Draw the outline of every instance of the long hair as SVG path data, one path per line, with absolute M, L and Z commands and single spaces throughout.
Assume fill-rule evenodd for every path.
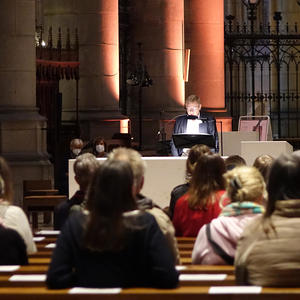
M 13 199 L 13 192 L 12 177 L 11 170 L 5 159 L 2 157 L 0 157 L 0 197 L 6 201 L 10 203 L 12 203 Z
M 268 184 L 267 188 L 269 197 L 265 214 L 265 217 L 270 217 L 273 213 L 275 209 L 276 201 L 280 200 L 295 199 L 300 199 L 300 151 L 297 151 L 292 154 L 284 154 L 274 161 L 270 171 Z
M 190 149 L 186 163 L 186 181 L 188 182 L 190 181 L 195 168 L 197 162 L 202 155 L 207 154 L 212 154 L 212 153 L 209 147 L 205 145 L 201 144 L 196 144 L 198 145 L 195 145 Z
M 218 155 L 205 155 L 207 154 L 201 156 L 197 162 L 195 169 L 192 176 L 190 187 L 188 191 L 189 196 L 188 199 L 189 207 L 192 209 L 205 209 L 210 201 L 214 201 L 214 197 L 210 197 L 217 191 L 220 190 L 225 189 L 225 182 L 223 176 L 226 170 L 224 162 L 222 158 Z
M 136 203 L 132 193 L 133 181 L 133 174 L 128 162 L 120 161 L 114 161 L 106 160 L 96 172 L 91 183 L 87 198 L 88 221 L 86 225 L 84 238 L 85 244 L 89 249 L 96 251 L 102 251 L 109 250 L 116 251 L 121 249 L 124 245 L 124 236 L 126 228 L 124 220 L 123 213 L 136 209 Z
M 257 168 L 260 172 L 264 178 L 264 179 L 267 184 L 271 167 L 273 162 L 274 162 L 274 158 L 272 156 L 268 155 L 259 155 L 255 160 L 253 164 L 253 166 Z
M 275 210 L 277 201 L 281 200 L 296 199 L 300 199 L 300 184 L 299 186 L 300 178 L 300 151 L 297 151 L 291 154 L 282 154 L 279 158 L 274 161 L 270 170 L 268 183 L 267 187 L 268 195 L 268 200 L 266 210 L 263 216 L 262 222 L 263 228 L 267 235 L 271 228 L 275 231 L 277 231 L 271 221 L 271 217 Z

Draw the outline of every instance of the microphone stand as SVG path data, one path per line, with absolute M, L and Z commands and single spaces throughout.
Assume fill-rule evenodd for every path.
M 261 133 L 259 126 L 260 128 L 260 124 L 262 120 L 263 119 L 259 119 L 258 123 L 253 127 L 253 130 L 254 132 L 258 130 L 257 129 L 259 129 L 258 131 L 259 135 L 259 141 L 261 141 Z
M 216 123 L 220 123 L 220 127 L 221 131 L 220 133 L 221 141 L 221 155 L 222 157 L 224 153 L 223 152 L 223 122 L 221 121 L 216 121 Z

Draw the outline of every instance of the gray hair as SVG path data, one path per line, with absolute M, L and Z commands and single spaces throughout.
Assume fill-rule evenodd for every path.
M 85 153 L 77 157 L 73 166 L 74 172 L 77 180 L 81 188 L 85 189 L 88 185 L 92 178 L 96 170 L 99 166 L 100 165 L 96 158 L 93 154 L 89 153 Z
M 134 178 L 136 184 L 140 183 L 145 173 L 146 168 L 146 164 L 143 160 L 141 155 L 136 151 L 136 150 L 128 148 L 121 147 L 113 149 L 109 154 L 108 157 L 109 160 L 123 160 L 129 162 L 130 166 L 131 166 Z

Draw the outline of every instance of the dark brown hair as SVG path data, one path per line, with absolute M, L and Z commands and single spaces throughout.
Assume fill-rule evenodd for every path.
M 262 221 L 263 230 L 267 235 L 272 230 L 276 232 L 276 229 L 274 225 L 271 220 L 271 217 L 275 210 L 277 201 L 283 200 L 296 199 L 300 199 L 300 184 L 299 186 L 300 178 L 300 151 L 297 151 L 291 154 L 283 154 L 273 162 L 272 166 L 270 170 L 269 178 L 267 186 L 268 195 L 268 199 L 266 209 Z
M 274 160 L 274 159 L 272 156 L 268 155 L 261 155 L 256 158 L 253 164 L 253 166 L 257 168 L 259 170 L 263 177 L 266 183 L 268 181 L 270 169 Z
M 228 156 L 225 160 L 225 165 L 227 170 L 231 170 L 236 167 L 239 166 L 244 166 L 246 165 L 246 161 L 241 156 L 237 155 L 230 155 L 232 156 Z
M 189 195 L 188 200 L 190 209 L 204 209 L 208 205 L 210 200 L 213 193 L 219 190 L 225 189 L 225 181 L 223 175 L 226 171 L 224 162 L 222 158 L 218 155 L 205 155 L 207 154 L 201 156 L 197 162 L 191 181 L 189 191 L 188 190 Z
M 9 202 L 10 203 L 12 203 L 13 199 L 13 190 L 12 177 L 11 170 L 5 159 L 2 157 L 0 157 L 0 176 L 2 177 L 0 193 L 0 197 Z
M 195 145 L 190 149 L 186 163 L 186 180 L 189 181 L 190 181 L 192 175 L 196 165 L 196 163 L 202 155 L 207 154 L 212 154 L 212 153 L 209 147 L 205 145 L 201 144 L 196 144 L 198 145 Z
M 124 246 L 124 236 L 126 227 L 124 221 L 123 213 L 129 211 L 136 209 L 136 203 L 132 193 L 133 179 L 133 174 L 128 162 L 120 161 L 106 160 L 96 171 L 90 186 L 89 192 L 87 198 L 87 210 L 89 211 L 89 215 L 85 232 L 85 244 L 89 249 L 98 251 L 113 250 L 118 250 Z

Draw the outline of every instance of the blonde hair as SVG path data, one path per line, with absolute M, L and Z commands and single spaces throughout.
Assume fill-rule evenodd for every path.
M 266 187 L 264 179 L 261 174 L 257 169 L 253 167 L 243 166 L 239 166 L 224 174 L 224 176 L 226 183 L 226 191 L 228 196 L 231 200 L 231 202 L 243 202 L 247 201 L 252 202 L 258 202 L 258 200 L 262 201 L 262 199 L 267 197 Z
M 134 178 L 135 184 L 138 185 L 140 184 L 142 179 L 145 173 L 146 165 L 146 164 L 142 159 L 141 155 L 135 150 L 128 148 L 122 147 L 121 147 L 113 149 L 109 154 L 108 157 L 109 160 L 121 160 L 129 162 L 130 166 L 131 166 Z
M 190 103 L 196 103 L 200 105 L 201 103 L 200 98 L 196 95 L 191 95 L 187 97 L 185 101 L 185 106 Z
M 70 148 L 72 148 L 76 146 L 77 146 L 81 145 L 79 146 L 83 147 L 83 143 L 82 139 L 76 138 L 74 140 L 73 138 L 70 142 Z

